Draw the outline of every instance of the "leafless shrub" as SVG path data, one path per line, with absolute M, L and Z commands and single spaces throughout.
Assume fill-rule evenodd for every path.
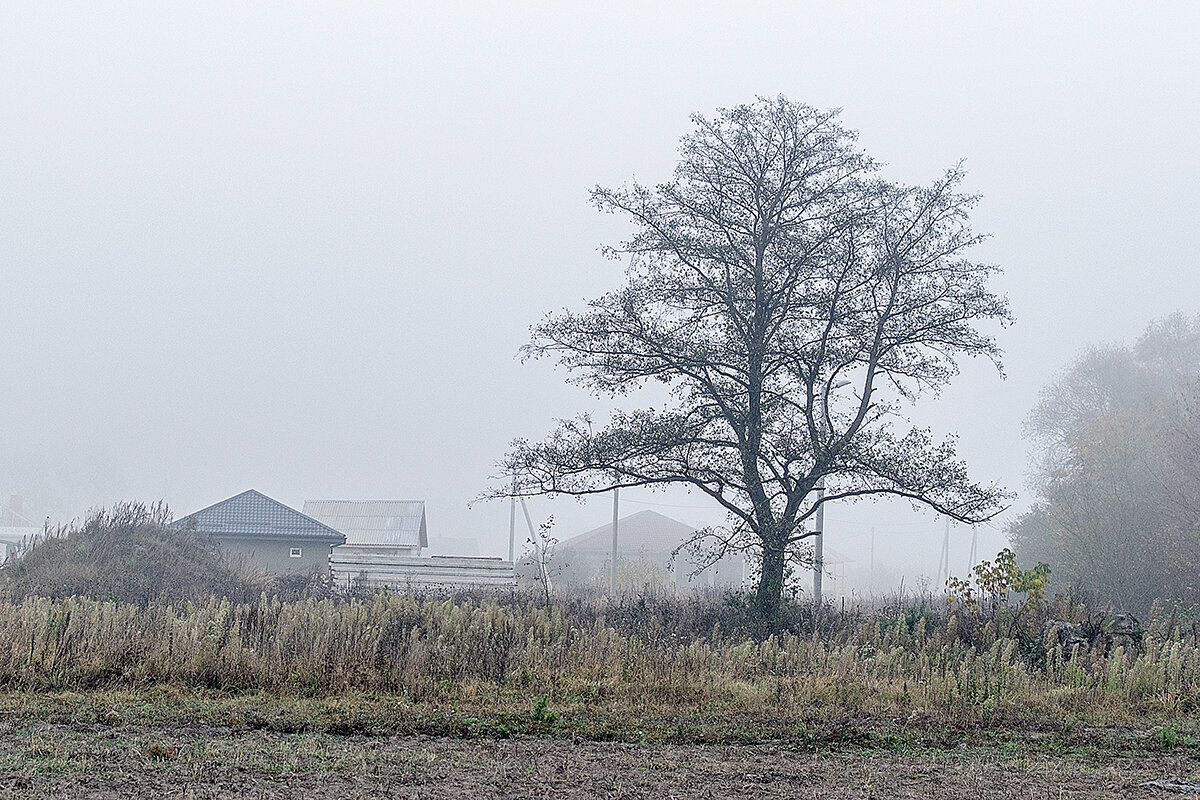
M 84 522 L 48 531 L 0 569 L 0 587 L 14 601 L 30 596 L 62 598 L 78 595 L 146 606 L 152 602 L 177 603 L 186 600 L 201 602 L 214 595 L 246 600 L 256 597 L 266 584 L 238 574 L 221 556 L 215 546 L 189 532 L 170 529 L 171 513 L 163 503 L 125 503 L 92 512 Z

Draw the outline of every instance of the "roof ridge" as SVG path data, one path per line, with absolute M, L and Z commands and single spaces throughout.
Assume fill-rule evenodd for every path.
M 265 504 L 268 511 L 282 512 L 294 516 L 303 527 L 295 533 L 302 537 L 314 537 L 314 534 L 327 534 L 332 538 L 340 538 L 344 543 L 345 535 L 325 523 L 310 516 L 255 489 L 251 488 L 186 515 L 172 523 L 172 527 L 179 528 L 184 526 L 188 520 L 194 520 L 201 531 L 206 530 L 199 525 L 205 515 L 213 515 L 222 513 L 222 506 L 234 506 L 240 500 L 247 499 Z M 272 523 L 263 519 L 263 509 L 257 509 L 259 519 L 253 519 L 254 513 L 247 514 L 246 526 L 251 529 L 255 527 L 269 529 L 273 527 Z M 211 520 L 207 523 L 217 529 L 228 524 L 219 520 Z M 224 535 L 220 530 L 208 531 L 215 535 Z M 252 530 L 247 530 L 246 534 L 253 535 Z M 259 535 L 271 535 L 259 532 Z
M 194 512 L 183 516 L 177 520 L 172 524 L 177 524 L 183 520 L 190 517 L 194 517 L 217 508 L 219 506 L 249 494 L 254 494 L 269 500 L 274 500 L 256 489 L 250 488 L 237 494 L 211 504 Z

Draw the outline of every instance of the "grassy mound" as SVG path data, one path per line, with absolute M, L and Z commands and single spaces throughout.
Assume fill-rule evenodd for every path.
M 212 544 L 188 533 L 167 528 L 171 516 L 163 504 L 122 503 L 109 510 L 96 511 L 82 524 L 60 529 L 33 543 L 0 569 L 0 592 L 16 601 L 29 596 L 60 598 L 79 596 L 145 605 L 151 603 L 176 603 L 186 600 L 201 601 L 215 595 L 244 600 L 256 596 L 262 588 L 230 567 Z

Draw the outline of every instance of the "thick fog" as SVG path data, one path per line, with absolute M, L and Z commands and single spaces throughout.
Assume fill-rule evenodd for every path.
M 1006 270 L 995 286 L 1009 296 L 1017 324 L 996 334 L 1006 353 L 1006 380 L 988 364 L 966 363 L 950 391 L 917 405 L 914 420 L 953 433 L 975 476 L 1020 491 L 1015 511 L 1028 502 L 1021 423 L 1044 383 L 1090 343 L 1133 339 L 1150 320 L 1175 310 L 1200 312 L 1200 276 L 1194 256 L 1200 201 L 1200 7 L 1193 4 L 842 4 L 410 4 L 9 4 L 0 11 L 0 495 L 20 494 L 28 513 L 61 521 L 122 499 L 164 500 L 181 515 L 252 487 L 295 507 L 315 498 L 424 499 L 433 550 L 499 555 L 508 547 L 507 503 L 467 504 L 483 490 L 512 437 L 545 435 L 555 417 L 609 407 L 564 382 L 551 363 L 519 363 L 528 327 L 550 309 L 574 308 L 618 284 L 623 267 L 596 252 L 631 229 L 587 205 L 589 187 L 667 178 L 689 116 L 779 93 L 819 107 L 836 107 L 894 179 L 924 184 L 965 157 L 969 189 L 983 194 L 974 227 L 992 236 L 975 254 Z M 859 503 L 829 509 L 827 546 L 865 565 L 874 525 L 877 569 L 909 577 L 936 573 L 942 521 L 902 505 Z M 624 493 L 623 513 L 652 508 L 690 524 L 721 521 L 712 503 L 682 491 Z M 530 501 L 535 522 L 554 514 L 560 539 L 606 522 L 611 499 Z M 1009 512 L 980 531 L 980 555 L 995 553 Z M 964 572 L 971 534 L 955 530 L 951 568 Z

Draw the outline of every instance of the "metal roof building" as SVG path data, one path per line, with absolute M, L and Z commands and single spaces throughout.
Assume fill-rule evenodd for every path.
M 408 551 L 411 555 L 419 556 L 422 549 L 428 547 L 425 505 L 423 501 L 391 501 L 309 500 L 303 506 L 305 514 L 344 534 L 348 545 L 364 545 L 395 548 Z
M 43 532 L 43 528 L 36 526 L 32 520 L 23 513 L 23 499 L 21 495 L 12 495 L 7 503 L 0 501 L 0 560 L 6 558 L 11 551 L 21 545 L 32 541 Z
M 276 574 L 306 572 L 315 569 L 328 573 L 330 548 L 345 542 L 347 537 L 335 529 L 255 490 L 251 489 L 188 515 L 172 524 L 178 530 L 193 529 L 197 535 L 210 537 L 226 553 L 246 566 Z
M 501 559 L 458 556 L 421 557 L 421 549 L 429 547 L 424 501 L 342 500 L 315 500 L 304 503 L 305 513 L 346 535 L 346 543 L 333 549 L 330 559 L 333 579 L 340 586 L 390 587 L 395 589 L 481 587 L 511 586 L 514 582 L 512 563 Z
M 23 544 L 29 543 L 42 533 L 44 529 L 28 526 L 0 526 L 0 560 L 7 557 L 9 553 Z

